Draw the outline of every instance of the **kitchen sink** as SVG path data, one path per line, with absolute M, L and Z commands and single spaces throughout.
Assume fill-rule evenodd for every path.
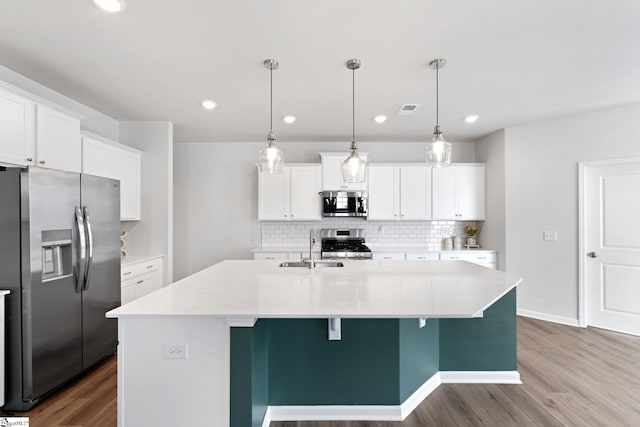
M 285 261 L 280 264 L 279 267 L 291 268 L 292 267 L 309 268 L 310 264 L 310 261 Z M 326 267 L 344 267 L 344 263 L 337 261 L 315 261 L 313 265 L 317 268 Z

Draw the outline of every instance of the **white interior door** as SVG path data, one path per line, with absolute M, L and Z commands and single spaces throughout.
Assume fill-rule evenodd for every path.
M 584 193 L 585 198 L 584 211 L 585 238 L 584 247 L 585 267 L 586 311 L 588 325 L 619 331 L 640 336 L 640 161 L 632 162 L 587 166 L 585 170 Z

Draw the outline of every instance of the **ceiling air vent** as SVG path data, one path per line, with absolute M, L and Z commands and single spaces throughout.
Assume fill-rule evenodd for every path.
M 400 108 L 397 113 L 397 115 L 409 115 L 413 113 L 418 109 L 419 105 L 420 104 L 402 104 Z

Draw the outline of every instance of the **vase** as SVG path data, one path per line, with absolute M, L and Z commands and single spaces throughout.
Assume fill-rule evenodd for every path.
M 474 236 L 468 236 L 467 239 L 467 245 L 472 246 L 477 244 L 476 237 Z

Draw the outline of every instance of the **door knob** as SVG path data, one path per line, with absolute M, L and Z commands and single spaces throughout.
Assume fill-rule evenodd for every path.
M 597 258 L 597 254 L 594 252 L 588 252 L 587 255 L 588 257 L 593 258 Z

